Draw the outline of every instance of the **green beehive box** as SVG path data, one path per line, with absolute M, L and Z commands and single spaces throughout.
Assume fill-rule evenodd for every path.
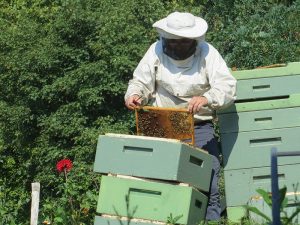
M 109 218 L 100 216 L 96 216 L 95 218 L 94 225 L 156 225 L 154 224 L 159 225 L 162 223 L 159 224 L 154 222 L 146 222 L 138 221 L 134 219 L 130 218 L 131 219 L 123 219 Z
M 271 192 L 271 167 L 263 167 L 257 168 L 243 169 L 224 171 L 225 186 L 225 190 L 226 202 L 227 206 L 234 206 L 245 205 L 254 200 L 259 198 L 261 196 L 255 191 L 258 189 L 262 189 L 266 191 Z M 291 165 L 278 166 L 278 183 L 280 188 L 287 186 L 287 192 L 291 193 L 295 191 L 300 193 L 300 173 L 297 171 L 300 171 L 300 164 L 295 164 Z M 290 158 L 296 158 L 300 159 L 300 157 L 287 157 Z M 277 159 L 280 160 L 281 158 Z
M 272 68 L 256 69 L 250 70 L 236 71 L 232 72 L 234 77 L 237 79 L 237 100 L 252 99 L 271 97 L 282 96 L 291 95 L 289 94 L 299 93 L 300 73 L 300 65 L 299 61 L 294 63 L 290 63 L 282 67 Z
M 148 137 L 131 135 L 111 134 L 101 135 L 99 137 L 95 161 L 94 170 L 96 172 L 107 174 L 108 173 L 150 178 L 156 179 L 173 181 L 187 183 L 203 191 L 208 191 L 210 183 L 212 167 L 212 158 L 208 153 L 204 151 L 181 142 L 177 140 L 160 138 Z
M 226 213 L 228 221 L 231 222 L 241 224 L 242 220 L 243 217 L 247 217 L 248 215 L 248 213 L 246 209 L 242 206 L 235 206 L 231 207 L 227 207 L 226 209 Z
M 242 205 L 238 206 L 230 206 L 226 209 L 228 221 L 239 224 L 242 224 L 243 218 L 248 218 L 256 224 L 256 223 L 261 224 L 265 224 L 266 222 L 267 221 L 263 219 L 263 217 L 257 215 L 257 214 L 247 211 L 245 207 Z M 290 217 L 296 210 L 300 205 L 299 198 L 300 200 L 300 196 L 299 192 L 295 194 L 291 193 L 287 193 L 288 203 L 287 207 L 282 210 L 286 212 L 288 217 Z M 255 207 L 261 212 L 263 213 L 267 216 L 272 220 L 272 213 L 271 209 L 262 198 L 258 198 L 260 199 L 253 200 L 249 204 L 250 206 Z M 298 212 L 298 215 L 292 220 L 294 224 L 299 224 L 300 220 L 300 215 Z M 281 218 L 283 215 L 283 213 L 281 213 Z M 295 198 L 297 198 L 296 202 L 295 203 Z
M 253 102 L 241 103 L 237 103 L 229 108 L 218 112 L 219 124 L 220 129 L 220 133 L 226 133 L 239 132 L 281 128 L 292 127 L 300 126 L 300 94 L 294 94 L 285 99 L 278 99 L 274 100 Z
M 224 166 L 225 170 L 229 170 L 236 169 L 257 167 L 270 166 L 270 149 L 275 146 L 280 151 L 296 151 L 299 149 L 300 131 L 300 127 L 294 127 L 292 128 L 287 128 L 268 130 L 253 131 L 249 132 L 230 133 L 226 133 L 221 135 L 221 142 Z M 300 157 L 284 157 L 279 159 L 278 165 L 295 164 L 300 163 Z
M 296 193 L 290 192 L 285 195 L 288 200 L 287 206 L 282 210 L 287 214 L 287 217 L 291 217 L 291 216 L 297 209 L 297 207 L 300 207 L 300 192 Z M 259 211 L 263 213 L 271 219 L 272 219 L 272 210 L 270 206 L 262 199 L 264 198 L 260 198 L 258 199 L 254 199 L 248 204 L 251 206 L 256 207 Z M 264 224 L 268 221 L 262 217 L 254 213 L 250 212 L 249 212 L 249 216 L 251 220 L 256 222 L 257 223 Z M 300 214 L 299 212 L 295 218 L 294 216 L 294 218 L 290 224 L 294 223 L 295 224 L 299 224 L 300 222 Z M 281 213 L 281 218 L 283 215 L 283 213 Z
M 153 182 L 130 179 L 126 179 L 109 176 L 102 176 L 101 185 L 97 208 L 97 212 L 103 214 L 113 215 L 160 221 L 167 222 L 168 217 L 172 216 L 174 218 L 179 216 L 177 223 L 182 224 L 197 225 L 200 221 L 204 219 L 207 205 L 207 197 L 202 193 L 191 187 L 175 185 L 159 182 Z

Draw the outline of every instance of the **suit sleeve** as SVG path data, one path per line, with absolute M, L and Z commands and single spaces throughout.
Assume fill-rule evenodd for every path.
M 208 99 L 208 103 L 211 108 L 216 109 L 223 108 L 233 103 L 236 98 L 236 79 L 232 75 L 227 66 L 224 60 L 217 50 L 213 46 L 209 45 L 209 49 L 208 54 L 206 58 L 206 72 L 211 89 L 202 95 Z
M 145 54 L 134 71 L 133 76 L 133 77 L 129 82 L 127 90 L 125 96 L 125 100 L 129 97 L 135 94 L 136 94 L 142 97 L 142 104 L 147 104 L 150 98 L 151 99 L 153 94 L 155 90 L 155 63 L 157 62 L 158 58 L 156 51 L 157 45 L 159 43 L 155 43 L 151 45 L 151 46 Z

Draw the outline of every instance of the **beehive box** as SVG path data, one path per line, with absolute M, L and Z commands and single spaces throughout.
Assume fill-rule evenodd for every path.
M 271 147 L 276 146 L 280 150 L 284 151 L 297 150 L 299 147 L 297 141 L 300 137 L 299 128 L 300 130 L 300 94 L 294 94 L 285 99 L 281 99 L 253 102 L 237 103 L 233 106 L 220 112 L 219 117 L 220 131 L 222 151 L 224 159 L 225 170 L 266 166 L 270 166 L 270 151 Z M 281 165 L 293 163 L 298 163 L 299 159 L 286 158 L 279 161 Z
M 298 141 L 300 137 L 299 100 L 300 89 L 298 83 L 300 79 L 300 62 L 295 62 L 283 67 L 236 71 L 232 73 L 237 80 L 237 100 L 232 106 L 218 111 L 222 150 L 225 167 L 225 187 L 227 207 L 227 214 L 230 221 L 237 222 L 241 222 L 237 220 L 246 215 L 246 210 L 241 206 L 245 204 L 256 194 L 256 189 L 260 187 L 267 190 L 271 188 L 270 181 L 270 151 L 272 147 L 276 147 L 281 151 L 299 151 L 299 146 Z M 280 158 L 278 161 L 280 172 L 279 183 L 282 185 L 284 183 L 290 186 L 295 183 L 295 179 L 299 180 L 292 167 L 300 163 L 299 157 L 290 158 Z
M 245 207 L 241 206 L 236 206 L 230 207 L 229 205 L 226 209 L 226 212 L 228 221 L 235 223 L 241 224 L 241 221 L 243 217 L 248 217 L 248 212 Z
M 281 67 L 273 68 L 257 69 L 238 71 L 233 72 L 234 77 L 238 80 L 237 90 L 237 100 L 253 99 L 266 98 L 278 96 L 285 96 L 296 93 L 299 93 L 300 73 L 300 62 L 293 62 L 295 63 L 290 63 L 285 66 Z
M 137 135 L 156 137 L 176 139 L 194 145 L 194 125 L 193 114 L 186 109 L 174 108 L 170 108 L 156 107 L 144 106 L 146 107 L 136 108 L 135 111 L 136 119 Z
M 287 98 L 253 102 L 237 103 L 228 108 L 218 112 L 219 124 L 221 134 L 225 133 L 229 133 L 251 131 L 269 129 L 267 130 L 273 129 L 289 127 L 295 127 L 300 126 L 300 94 L 292 94 Z
M 295 212 L 300 205 L 300 192 L 296 193 L 292 192 L 287 192 L 286 195 L 287 200 L 288 198 L 288 202 L 287 207 L 283 208 L 283 211 L 287 214 L 286 216 L 289 217 Z M 259 199 L 253 199 L 249 204 L 249 205 L 257 208 L 258 210 L 266 215 L 272 220 L 272 208 L 261 198 L 257 198 Z M 249 213 L 249 217 L 254 221 L 258 223 L 266 223 L 267 221 L 262 217 L 254 213 L 250 212 Z M 295 224 L 299 224 L 300 222 L 300 215 L 298 212 L 298 215 L 291 221 Z M 284 215 L 285 214 L 281 213 L 281 217 L 283 217 Z
M 177 223 L 181 224 L 196 225 L 202 220 L 204 219 L 207 205 L 207 197 L 203 194 L 192 187 L 188 187 L 156 182 L 143 181 L 130 179 L 126 179 L 109 176 L 102 176 L 97 209 L 97 213 L 122 216 L 166 222 L 168 218 L 171 214 L 173 217 L 182 216 L 178 219 Z
M 247 211 L 245 207 L 242 205 L 238 206 L 231 206 L 227 207 L 227 217 L 230 222 L 238 223 L 239 225 L 242 221 L 242 218 L 246 217 L 255 222 L 256 223 L 262 224 L 266 223 L 266 220 L 260 216 L 254 213 Z M 288 203 L 287 207 L 282 210 L 286 212 L 288 217 L 290 217 L 296 210 L 299 205 L 300 194 L 299 192 L 297 193 L 287 193 Z M 254 199 L 248 204 L 251 206 L 256 207 L 259 211 L 263 213 L 267 216 L 272 219 L 272 211 L 271 209 L 265 202 L 262 198 L 256 198 L 258 199 Z M 293 220 L 294 225 L 295 224 L 299 224 L 300 220 L 300 214 L 298 214 Z M 281 214 L 281 218 L 283 216 L 282 212 Z M 297 199 L 296 201 L 295 203 L 295 199 Z
M 227 206 L 235 206 L 246 205 L 251 201 L 259 198 L 259 194 L 255 191 L 258 189 L 262 189 L 266 191 L 271 192 L 271 167 L 263 167 L 259 168 L 242 169 L 225 171 L 224 172 L 225 184 L 225 188 L 226 202 Z M 296 164 L 278 166 L 278 183 L 280 188 L 286 186 L 288 192 L 300 192 L 300 173 L 295 171 L 300 171 L 300 163 Z M 300 157 L 293 157 L 299 159 Z M 279 157 L 278 161 L 282 159 Z
M 229 170 L 246 168 L 261 167 L 270 166 L 271 161 L 270 158 L 270 151 L 272 147 L 276 147 L 280 151 L 295 151 L 299 150 L 300 131 L 300 127 L 294 127 L 290 128 L 286 128 L 269 130 L 252 131 L 248 132 L 231 133 L 221 134 L 221 140 L 222 151 L 224 162 L 224 166 L 225 170 Z M 300 162 L 300 157 L 285 157 L 278 160 L 278 165 L 296 164 Z
M 150 178 L 173 181 L 178 182 L 187 183 L 203 191 L 208 191 L 210 184 L 212 168 L 212 158 L 207 152 L 176 140 L 171 139 L 147 137 L 132 135 L 109 134 L 99 136 L 95 161 L 94 166 L 94 171 L 101 173 L 108 174 L 108 173 Z

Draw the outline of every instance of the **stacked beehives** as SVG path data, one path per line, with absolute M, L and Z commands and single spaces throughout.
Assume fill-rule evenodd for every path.
M 206 192 L 208 192 L 210 184 L 212 167 L 212 158 L 206 152 L 176 140 L 170 139 L 156 138 L 130 135 L 106 134 L 99 137 L 94 167 L 94 171 L 102 174 L 97 210 L 98 215 L 95 219 L 95 225 L 109 224 L 111 225 L 130 224 L 137 225 L 164 224 L 169 221 L 176 219 L 178 224 L 196 225 L 204 218 L 206 210 L 207 200 Z
M 261 188 L 271 192 L 271 185 L 270 150 L 272 146 L 277 147 L 278 151 L 300 151 L 300 63 L 296 62 L 283 67 L 240 71 L 232 72 L 237 79 L 237 101 L 233 106 L 222 111 L 218 112 L 220 127 L 222 151 L 224 160 L 225 192 L 226 196 L 227 212 L 229 219 L 233 221 L 238 221 L 246 212 L 242 206 L 246 204 L 256 206 L 260 211 L 265 213 L 271 217 L 271 211 L 268 205 L 267 206 L 256 191 L 256 189 Z M 289 206 L 286 210 L 290 215 L 298 205 L 295 201 L 300 195 L 300 157 L 285 157 L 278 159 L 278 174 L 280 187 L 287 186 L 287 196 L 289 200 Z M 261 217 L 257 217 L 253 214 L 249 214 L 251 218 L 259 222 Z

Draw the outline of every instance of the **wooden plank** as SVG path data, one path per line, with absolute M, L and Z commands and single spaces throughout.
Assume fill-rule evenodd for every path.
M 223 114 L 218 116 L 219 128 L 221 134 L 226 133 L 243 132 L 248 131 L 269 130 L 276 129 L 283 128 L 300 127 L 300 105 L 299 107 L 287 108 L 281 108 L 270 110 L 266 110 L 243 112 Z
M 224 161 L 223 161 L 225 170 L 248 168 L 257 167 L 270 166 L 270 151 L 272 147 L 276 147 L 280 151 L 299 151 L 300 127 L 295 127 L 291 128 L 287 128 L 267 130 L 252 131 L 246 132 L 233 133 L 229 133 L 221 134 L 221 144 L 223 157 Z M 283 157 L 278 160 L 278 165 L 295 164 L 300 163 L 300 157 Z
M 296 211 L 297 207 L 300 207 L 300 203 L 299 201 L 300 197 L 300 193 L 296 194 L 292 193 L 287 193 L 286 197 L 288 198 L 288 203 L 287 207 L 282 210 L 287 214 L 288 218 L 289 217 Z M 250 205 L 257 208 L 258 210 L 266 215 L 270 218 L 272 219 L 272 211 L 270 206 L 261 198 L 257 199 L 252 199 L 250 203 L 248 204 Z M 256 222 L 262 224 L 267 222 L 264 218 L 259 216 L 256 214 L 249 212 L 249 216 L 251 220 Z M 299 224 L 300 220 L 300 215 L 298 212 L 298 215 L 292 220 L 293 224 Z M 296 198 L 297 200 L 294 199 Z
M 299 84 L 300 82 L 300 75 L 295 75 L 291 76 L 276 77 L 268 78 L 255 79 L 245 80 L 241 80 L 237 82 L 237 91 L 236 89 L 237 100 L 253 99 L 266 98 L 270 98 L 280 96 L 285 96 L 293 94 L 300 92 Z
M 263 68 L 246 70 L 234 71 L 232 71 L 233 76 L 239 81 L 240 80 L 253 79 L 270 78 L 275 77 L 281 76 L 280 77 L 284 76 L 284 77 L 288 76 L 299 75 L 300 73 L 300 62 L 291 62 L 293 63 L 288 63 L 286 66 L 273 68 Z
M 227 210 L 227 217 L 230 222 L 241 224 L 242 220 L 242 218 L 247 216 L 247 212 L 245 208 L 242 206 L 236 206 L 234 207 L 227 207 L 226 212 Z
M 277 109 L 290 108 L 299 107 L 300 105 L 300 93 L 296 94 L 293 94 L 286 98 L 269 100 L 259 101 L 236 103 L 224 109 L 217 112 L 219 117 L 223 114 L 230 113 L 234 113 L 249 112 L 265 110 L 273 110 Z
M 126 224 L 135 225 L 162 225 L 167 224 L 157 221 L 153 221 L 137 219 L 134 218 L 122 217 L 121 218 L 116 216 L 108 216 L 104 217 L 103 215 L 101 216 L 96 216 L 95 218 L 94 225 L 128 225 Z
M 160 180 L 148 178 L 136 177 L 124 175 L 118 174 L 113 174 L 109 173 L 109 174 L 106 175 L 109 176 L 114 176 L 120 178 L 129 179 L 145 181 L 156 182 L 171 184 L 176 185 L 190 187 L 194 187 L 191 184 L 185 183 L 176 182 L 172 181 L 164 180 Z
M 144 106 L 142 107 L 138 107 L 135 109 L 140 110 L 148 110 L 163 111 L 167 111 L 167 112 L 171 111 L 180 112 L 184 112 L 188 113 L 188 110 L 185 108 L 176 108 L 162 107 L 148 106 Z
M 227 206 L 234 206 L 245 205 L 251 202 L 259 199 L 262 197 L 255 191 L 258 189 L 262 189 L 268 192 L 271 192 L 271 170 L 270 165 L 269 167 L 253 168 L 246 169 L 228 170 L 224 170 L 225 188 L 225 193 Z M 300 174 L 295 171 L 300 171 L 300 164 L 295 164 L 289 165 L 278 166 L 278 183 L 280 188 L 286 186 L 289 193 L 300 192 Z M 290 196 L 291 199 L 294 196 Z
M 97 213 L 119 216 L 131 217 L 139 219 L 151 220 L 155 220 L 163 222 L 167 222 L 168 217 L 171 215 L 173 217 L 182 216 L 176 221 L 180 224 L 188 224 L 195 225 L 204 219 L 207 205 L 207 197 L 200 192 L 190 187 L 186 187 L 175 185 L 165 184 L 154 182 L 148 182 L 136 180 L 118 178 L 114 177 L 102 176 L 97 209 Z
M 249 217 L 252 222 L 256 224 L 256 223 L 261 224 L 265 224 L 266 222 L 264 219 L 256 214 L 247 211 L 242 205 L 239 206 L 235 206 L 227 207 L 226 212 L 227 210 L 227 217 L 230 222 L 241 224 L 244 217 Z M 251 203 L 251 205 L 257 208 L 258 208 L 258 210 L 266 215 L 270 218 L 272 218 L 271 208 L 261 199 L 256 200 L 256 201 Z M 295 212 L 296 208 L 299 207 L 299 201 L 298 204 L 294 204 L 292 200 L 289 200 L 289 202 L 288 207 L 283 209 L 284 212 L 286 212 L 288 217 L 292 215 L 293 212 Z M 293 223 L 298 224 L 300 220 L 300 214 L 299 214 L 294 218 Z M 299 195 L 298 198 L 300 197 Z
M 38 223 L 39 204 L 40 196 L 40 183 L 36 182 L 37 183 L 32 183 L 32 193 L 31 210 L 31 214 L 30 225 L 37 225 Z
M 212 170 L 212 157 L 205 151 L 180 142 L 172 139 L 146 137 L 133 135 L 123 135 L 107 134 L 99 136 L 95 160 L 94 167 L 94 171 L 105 174 L 109 173 L 160 180 L 165 180 L 180 183 L 186 183 L 203 191 L 208 191 L 209 189 Z

